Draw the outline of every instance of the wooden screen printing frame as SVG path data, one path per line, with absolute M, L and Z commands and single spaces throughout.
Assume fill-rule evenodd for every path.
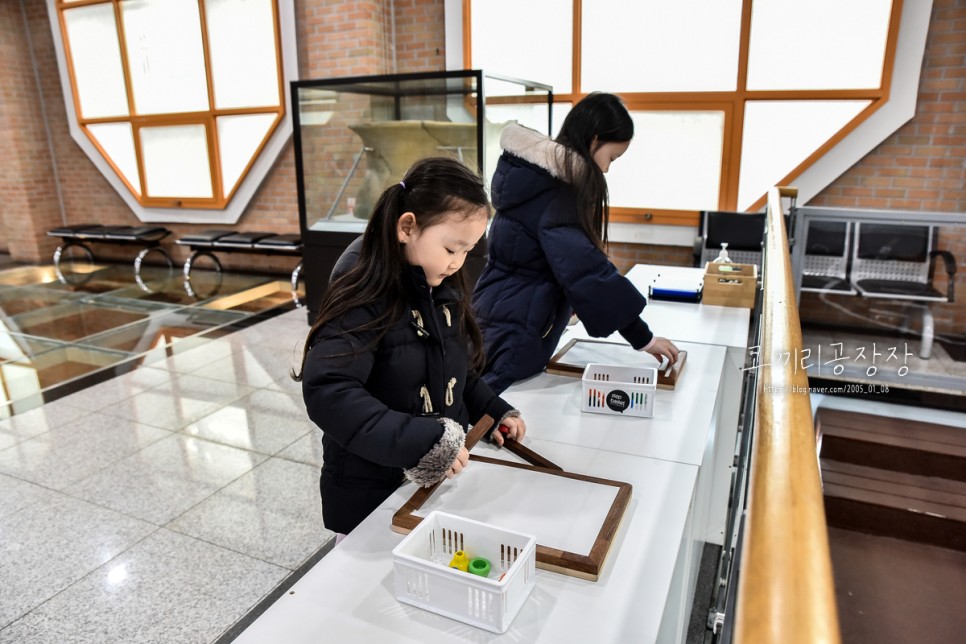
M 547 373 L 559 375 L 582 377 L 586 365 L 581 365 L 565 362 L 565 356 L 577 343 L 588 344 L 605 344 L 615 346 L 630 346 L 602 340 L 579 338 L 573 338 L 551 358 L 546 368 Z M 669 390 L 674 390 L 687 357 L 687 351 L 680 350 L 677 362 L 663 371 L 658 370 L 658 377 L 657 388 Z
M 540 568 L 592 581 L 597 581 L 631 496 L 632 486 L 628 483 L 567 472 L 557 465 L 512 439 L 505 438 L 503 448 L 528 461 L 530 465 L 509 462 L 482 456 L 470 455 L 471 460 L 497 465 L 522 469 L 596 484 L 617 487 L 617 492 L 588 556 L 536 544 L 536 565 Z M 412 496 L 394 515 L 392 521 L 392 530 L 406 535 L 421 522 L 422 518 L 415 514 L 446 479 L 432 486 L 418 489 Z M 492 429 L 494 421 L 490 416 L 485 416 L 467 433 L 466 446 L 468 451 Z

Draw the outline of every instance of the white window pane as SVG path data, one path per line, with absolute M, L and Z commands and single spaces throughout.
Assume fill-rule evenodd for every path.
M 153 114 L 204 111 L 209 109 L 198 5 L 196 0 L 126 0 L 121 4 L 130 74 L 136 113 L 141 114 Z
M 140 176 L 137 163 L 132 129 L 129 122 L 111 123 L 91 124 L 86 127 L 103 150 L 105 155 L 117 169 L 136 194 L 140 194 Z
M 553 108 L 553 118 L 551 135 L 555 138 L 559 133 L 563 123 L 573 106 L 573 104 L 568 102 L 569 103 L 554 103 Z
M 546 103 L 536 104 L 515 104 L 487 105 L 485 110 L 486 118 L 486 126 L 493 125 L 501 125 L 512 121 L 543 133 L 547 135 L 548 117 L 548 108 Z
M 515 83 L 484 76 L 484 84 L 485 96 L 488 98 L 510 96 L 519 97 L 527 94 L 525 87 Z M 520 79 L 523 80 L 532 80 L 530 79 Z
M 174 126 L 146 127 L 140 130 L 147 196 L 152 197 L 209 198 L 213 196 L 205 125 Z
M 477 0 L 471 3 L 471 52 L 472 68 L 551 85 L 555 93 L 569 93 L 572 89 L 572 49 L 573 9 L 571 0 Z
M 843 89 L 876 88 L 880 86 L 892 1 L 888 0 L 811 0 L 807 2 L 789 2 L 785 0 L 756 0 L 753 4 L 747 87 L 756 90 L 807 89 Z
M 546 103 L 538 104 L 514 104 L 486 105 L 486 119 L 488 123 L 499 124 L 513 121 L 547 135 L 548 116 Z M 571 103 L 554 103 L 552 107 L 553 119 L 552 123 L 553 129 L 550 134 L 556 136 L 566 116 L 572 107 Z
M 272 4 L 273 0 L 206 0 L 205 5 L 215 102 L 216 109 L 247 107 L 279 106 L 280 102 L 278 78 L 278 64 Z
M 724 125 L 724 113 L 719 111 L 635 111 L 631 113 L 635 126 L 635 135 L 626 153 L 612 164 L 606 176 L 612 206 L 689 210 L 716 209 L 718 205 Z
M 739 210 L 747 209 L 870 104 L 869 100 L 853 101 L 753 101 L 746 103 L 741 158 L 738 203 Z
M 596 90 L 614 92 L 702 91 L 732 91 L 736 89 L 742 0 L 594 0 L 582 3 L 581 90 L 587 92 Z
M 485 110 L 486 118 L 484 125 L 484 178 L 489 186 L 498 161 L 502 153 L 500 138 L 507 124 L 515 122 L 543 133 L 547 135 L 548 117 L 548 107 L 546 103 L 536 104 L 525 104 L 488 105 Z
M 252 160 L 257 149 L 267 135 L 277 116 L 273 114 L 255 114 L 253 115 L 225 116 L 216 118 L 222 175 L 222 188 L 225 195 L 229 195 L 245 169 Z
M 113 4 L 104 4 L 65 10 L 63 14 L 68 36 L 68 44 L 81 112 L 80 118 L 91 118 L 125 116 L 129 114 Z

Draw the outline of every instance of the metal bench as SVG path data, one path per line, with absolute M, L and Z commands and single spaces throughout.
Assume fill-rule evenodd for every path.
M 192 251 L 185 263 L 183 269 L 186 290 L 192 293 L 190 285 L 192 267 L 198 258 L 205 257 L 211 260 L 217 272 L 222 273 L 222 266 L 215 253 L 220 252 L 233 253 L 247 253 L 267 255 L 288 255 L 301 257 L 303 245 L 300 236 L 295 234 L 278 234 L 267 232 L 239 232 L 221 229 L 204 231 L 185 235 L 176 240 L 176 244 L 186 246 Z M 291 273 L 291 284 L 293 293 L 297 291 L 298 282 L 303 265 L 301 260 Z
M 805 292 L 828 293 L 854 295 L 858 292 L 849 279 L 848 267 L 851 249 L 851 223 L 839 221 L 810 221 L 806 231 L 804 265 L 802 273 L 801 291 Z
M 138 284 L 146 288 L 141 278 L 141 266 L 146 256 L 152 252 L 160 253 L 170 269 L 174 267 L 171 257 L 161 245 L 162 240 L 172 233 L 169 229 L 159 226 L 108 226 L 97 224 L 80 224 L 55 228 L 47 232 L 48 236 L 57 237 L 62 240 L 53 255 L 53 264 L 58 278 L 65 283 L 75 283 L 64 274 L 61 268 L 62 261 L 73 250 L 80 250 L 89 263 L 95 262 L 94 253 L 88 244 L 97 243 L 140 246 L 141 249 L 134 260 L 134 273 Z
M 935 226 L 900 224 L 856 223 L 850 277 L 853 284 L 861 296 L 913 302 L 922 313 L 922 340 L 920 355 L 922 359 L 929 359 L 934 338 L 934 322 L 931 305 L 936 302 L 954 302 L 956 263 L 950 251 L 934 249 Z M 946 293 L 941 292 L 932 285 L 937 258 L 942 258 L 947 276 Z

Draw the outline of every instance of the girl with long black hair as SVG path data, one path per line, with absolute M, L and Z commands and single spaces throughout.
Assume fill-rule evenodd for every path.
M 467 255 L 484 234 L 490 210 L 482 179 L 457 160 L 443 157 L 418 160 L 399 183 L 385 190 L 376 204 L 352 265 L 332 281 L 309 333 L 299 375 L 309 417 L 322 429 L 324 458 L 320 481 L 324 526 L 343 535 L 353 529 L 407 479 L 426 487 L 460 472 L 469 462 L 464 442 L 466 428 L 487 414 L 509 429 L 509 436 L 522 440 L 527 428 L 517 412 L 478 377 L 483 364 L 482 337 L 470 309 L 466 284 L 461 269 Z M 494 429 L 491 439 L 502 445 L 502 434 Z
M 674 363 L 679 350 L 670 340 L 654 335 L 640 316 L 646 304 L 645 298 L 611 263 L 605 252 L 609 211 L 605 172 L 627 150 L 634 133 L 633 121 L 620 99 L 613 94 L 591 93 L 575 105 L 566 118 L 555 141 L 517 124 L 506 126 L 501 137 L 502 154 L 493 178 L 491 195 L 497 211 L 488 237 L 488 260 L 476 286 L 473 304 L 483 335 L 487 361 L 483 378 L 498 394 L 515 381 L 540 373 L 550 360 L 573 312 L 592 337 L 606 337 L 618 331 L 633 347 Z

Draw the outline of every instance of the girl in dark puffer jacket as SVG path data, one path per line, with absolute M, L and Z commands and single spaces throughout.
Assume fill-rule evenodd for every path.
M 554 352 L 573 312 L 592 337 L 606 337 L 618 331 L 634 348 L 674 363 L 679 349 L 668 339 L 655 335 L 641 317 L 647 300 L 613 265 L 605 252 L 609 214 L 607 185 L 604 176 L 611 163 L 627 151 L 635 129 L 630 114 L 616 95 L 593 92 L 575 105 L 566 118 L 555 141 L 515 123 L 504 128 L 500 143 L 504 149 L 493 178 L 491 194 L 497 211 L 488 240 L 488 260 L 476 286 L 473 305 L 484 336 L 487 361 L 484 379 L 498 394 L 515 382 L 541 372 Z
M 416 162 L 400 183 L 387 189 L 378 200 L 361 242 L 358 261 L 333 281 L 321 303 L 318 317 L 308 335 L 300 378 L 308 415 L 323 431 L 324 462 L 320 482 L 323 517 L 327 529 L 347 534 L 407 479 L 425 487 L 458 473 L 469 463 L 464 441 L 466 428 L 487 414 L 509 428 L 509 436 L 522 440 L 527 428 L 517 412 L 478 377 L 483 360 L 481 335 L 471 312 L 461 268 L 468 253 L 484 234 L 490 209 L 482 180 L 455 159 L 431 158 Z M 502 445 L 502 435 L 495 429 L 490 439 Z

